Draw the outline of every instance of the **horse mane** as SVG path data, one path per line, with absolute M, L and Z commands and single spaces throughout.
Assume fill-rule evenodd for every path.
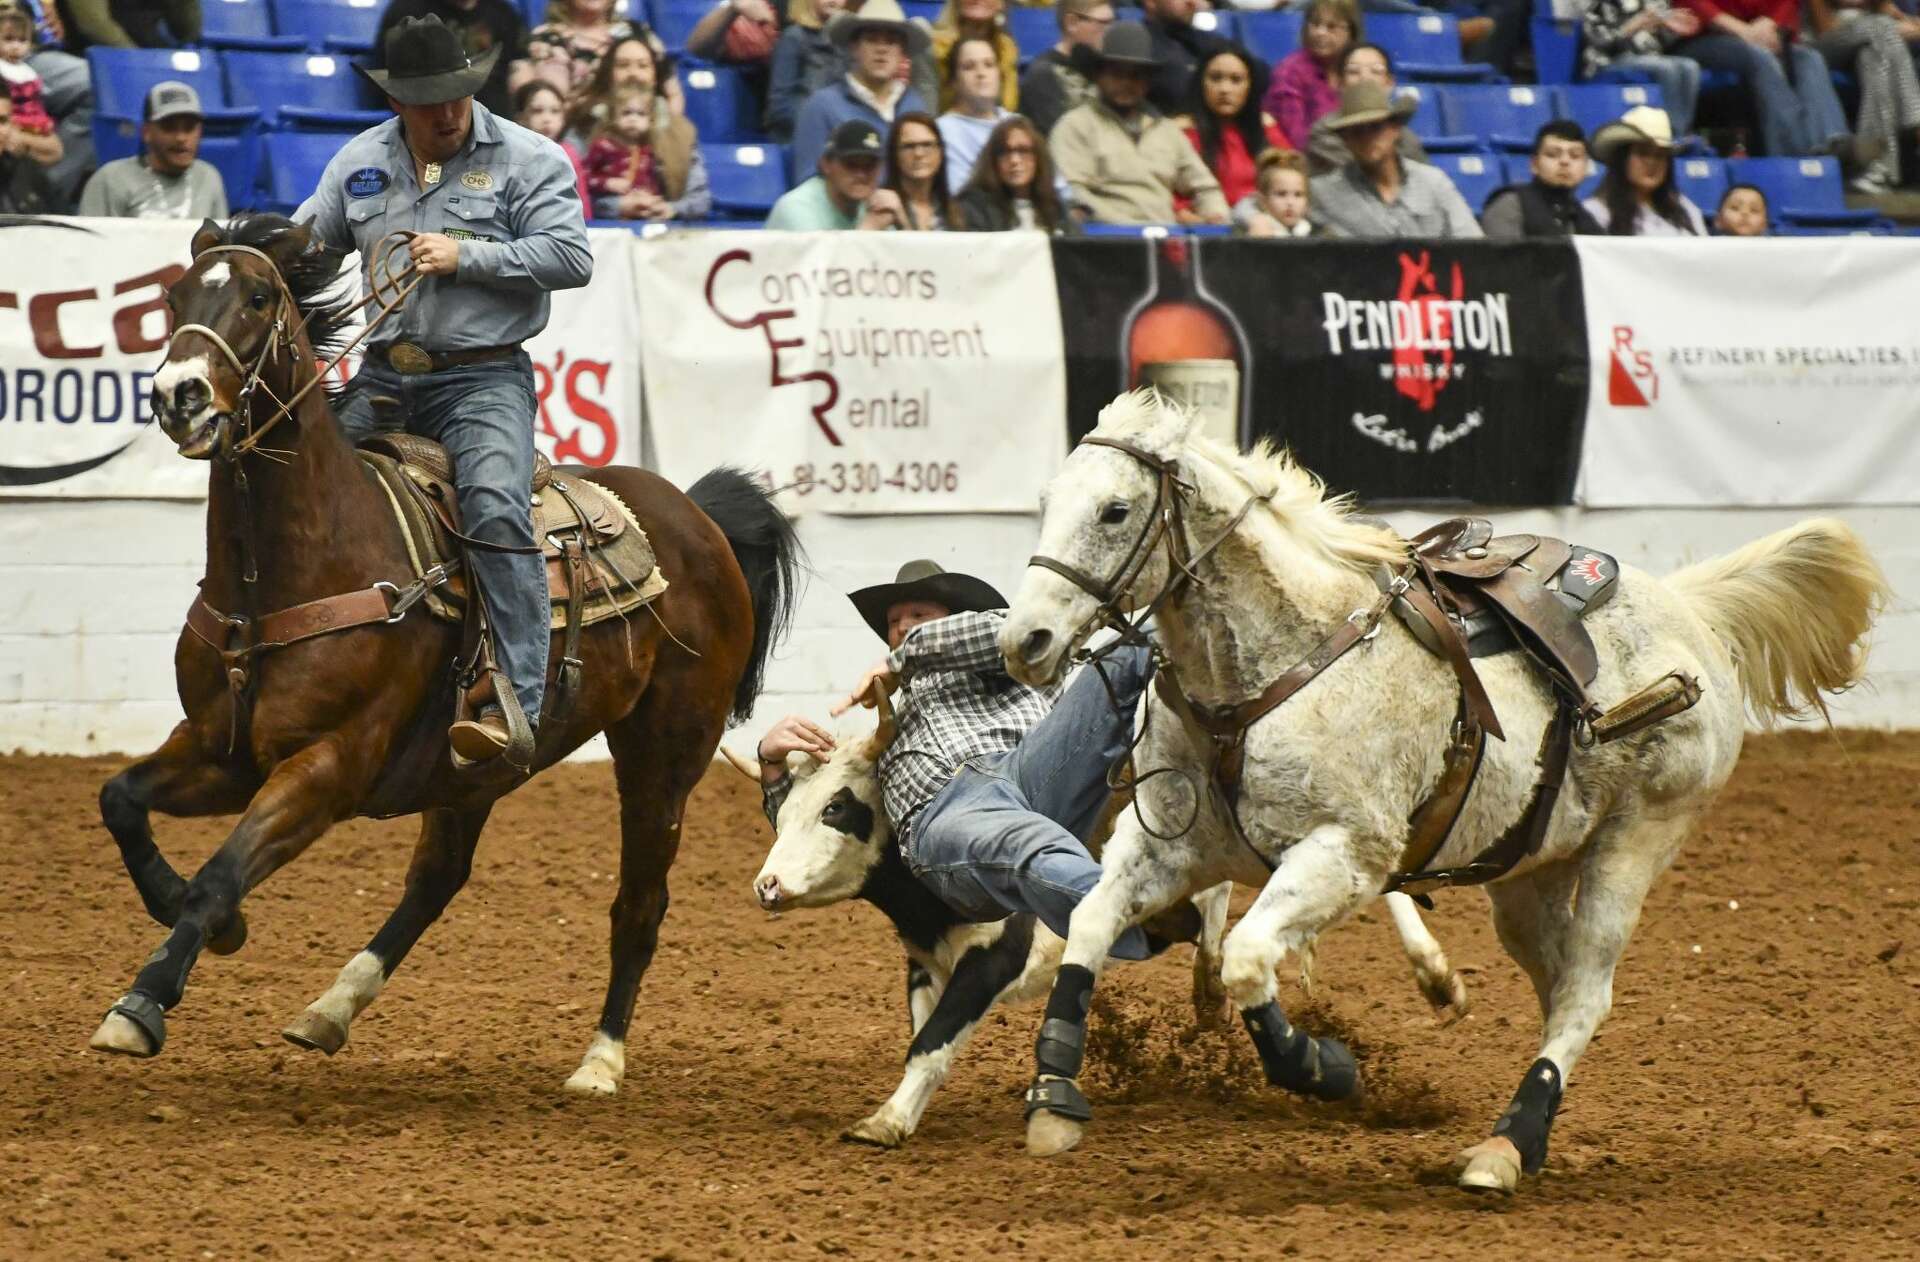
M 316 243 L 279 270 L 303 320 L 310 345 L 318 359 L 327 360 L 347 343 L 356 330 L 350 320 L 357 305 L 357 296 L 349 287 L 344 294 L 338 292 L 346 256 L 344 252 Z M 299 226 L 286 216 L 262 212 L 243 212 L 232 217 L 222 231 L 220 244 L 247 246 L 267 252 L 277 237 Z M 330 376 L 326 385 L 330 393 L 338 391 L 337 381 Z
M 1352 494 L 1329 495 L 1322 480 L 1297 462 L 1291 452 L 1262 439 L 1249 452 L 1192 431 L 1189 410 L 1148 387 L 1123 395 L 1101 411 L 1099 422 L 1101 433 L 1146 438 L 1173 416 L 1185 430 L 1184 450 L 1231 474 L 1266 499 L 1266 509 L 1302 543 L 1323 553 L 1330 561 L 1356 572 L 1367 573 L 1379 565 L 1398 566 L 1407 560 L 1408 543 L 1387 525 L 1359 513 Z

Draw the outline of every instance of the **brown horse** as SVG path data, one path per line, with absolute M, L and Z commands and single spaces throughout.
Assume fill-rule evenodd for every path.
M 306 639 L 253 658 L 252 705 L 238 724 L 221 654 L 185 630 L 174 655 L 184 719 L 159 749 L 110 780 L 101 793 L 102 814 L 149 914 L 172 931 L 92 1037 L 95 1049 L 139 1056 L 157 1055 L 165 1039 L 164 1011 L 178 1004 L 201 947 L 227 954 L 245 943 L 241 898 L 339 822 L 369 812 L 377 785 L 380 814 L 421 813 L 424 822 L 398 907 L 331 988 L 285 1032 L 291 1041 L 331 1053 L 346 1041 L 348 1026 L 466 881 L 479 836 L 502 785 L 481 786 L 455 772 L 444 748 L 396 786 L 392 765 L 444 711 L 461 630 L 414 607 L 409 616 Z M 330 596 L 413 579 L 408 553 L 385 494 L 348 444 L 321 390 L 311 390 L 271 432 L 272 451 L 243 441 L 318 371 L 314 348 L 338 341 L 344 312 L 320 299 L 339 273 L 340 257 L 312 247 L 307 229 L 275 216 L 243 216 L 224 229 L 210 221 L 192 240 L 193 264 L 168 295 L 177 333 L 155 382 L 154 407 L 162 429 L 189 458 L 212 459 L 202 599 L 215 609 L 259 616 Z M 648 533 L 670 586 L 647 611 L 593 625 L 582 636 L 583 686 L 569 716 L 541 730 L 536 771 L 604 730 L 610 744 L 621 801 L 622 867 L 611 911 L 611 976 L 598 1030 L 570 1089 L 613 1092 L 624 1069 L 623 1042 L 668 902 L 667 875 L 679 844 L 683 806 L 730 718 L 743 719 L 757 695 L 769 650 L 791 616 L 800 557 L 791 527 L 757 486 L 735 469 L 713 470 L 686 493 L 638 467 L 570 471 L 614 490 Z M 229 838 L 189 882 L 156 849 L 148 821 L 153 809 L 177 817 L 241 814 Z

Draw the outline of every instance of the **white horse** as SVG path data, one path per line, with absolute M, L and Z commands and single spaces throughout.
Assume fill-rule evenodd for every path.
M 1549 1128 L 1566 1080 L 1611 1004 L 1612 976 L 1649 888 L 1732 771 L 1746 731 L 1746 704 L 1763 718 L 1802 713 L 1863 676 L 1866 633 L 1888 593 L 1878 567 L 1847 525 L 1813 519 L 1662 579 L 1625 569 L 1613 598 L 1585 620 L 1601 663 L 1590 697 L 1609 707 L 1676 669 L 1697 678 L 1704 693 L 1693 709 L 1614 743 L 1577 748 L 1540 847 L 1487 889 L 1500 941 L 1533 981 L 1544 1017 L 1544 1042 L 1492 1138 L 1461 1153 L 1461 1187 L 1510 1192 L 1545 1160 Z M 1028 1098 L 1028 1150 L 1045 1156 L 1074 1146 L 1090 1113 L 1076 1086 L 1088 994 L 1113 942 L 1126 927 L 1197 891 L 1231 879 L 1263 890 L 1226 941 L 1222 976 L 1275 1084 L 1327 1099 L 1357 1090 L 1357 1070 L 1343 1045 L 1293 1030 L 1275 1003 L 1277 967 L 1287 955 L 1377 896 L 1402 866 L 1411 812 L 1435 790 L 1461 693 L 1450 667 L 1392 618 L 1246 733 L 1240 840 L 1204 792 L 1203 750 L 1155 691 L 1148 691 L 1138 769 L 1185 768 L 1144 780 L 1137 795 L 1146 819 L 1123 814 L 1104 853 L 1102 880 L 1077 908 L 1036 1051 L 1038 1074 Z M 1358 518 L 1285 455 L 1239 452 L 1195 434 L 1190 416 L 1144 391 L 1109 404 L 1094 433 L 1145 454 L 1085 443 L 1072 454 L 1044 495 L 1039 555 L 1080 574 L 1126 577 L 1112 597 L 1129 610 L 1149 605 L 1174 576 L 1168 553 L 1184 544 L 1194 581 L 1157 611 L 1158 634 L 1191 698 L 1211 706 L 1252 699 L 1381 594 L 1375 576 L 1406 564 L 1409 545 L 1387 527 Z M 1490 742 L 1466 807 L 1427 871 L 1467 864 L 1524 813 L 1538 774 L 1535 755 L 1556 705 L 1544 679 L 1520 652 L 1476 662 L 1507 739 Z M 1054 678 L 1102 619 L 1095 596 L 1044 562 L 1028 569 L 1000 643 L 1012 674 L 1033 684 Z M 1149 461 L 1172 462 L 1185 485 L 1184 540 L 1156 543 L 1162 475 Z

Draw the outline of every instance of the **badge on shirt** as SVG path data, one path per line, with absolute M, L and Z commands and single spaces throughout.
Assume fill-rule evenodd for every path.
M 462 175 L 461 182 L 467 188 L 478 191 L 484 191 L 492 188 L 494 184 L 493 178 L 489 172 L 482 170 L 471 170 Z
M 442 234 L 455 240 L 464 241 L 491 242 L 495 239 L 489 235 L 459 228 L 448 228 L 443 230 Z
M 345 183 L 345 190 L 351 198 L 366 198 L 376 196 L 385 191 L 390 184 L 390 177 L 383 170 L 373 167 L 367 167 L 356 171 L 348 177 Z

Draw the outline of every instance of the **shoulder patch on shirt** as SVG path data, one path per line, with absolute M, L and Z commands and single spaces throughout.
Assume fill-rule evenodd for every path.
M 365 198 L 375 196 L 385 191 L 390 183 L 390 178 L 386 172 L 376 167 L 366 167 L 358 170 L 348 177 L 344 186 L 346 193 L 352 198 Z
M 482 170 L 470 170 L 462 175 L 461 182 L 465 187 L 475 190 L 486 190 L 492 188 L 495 181 L 489 172 Z

